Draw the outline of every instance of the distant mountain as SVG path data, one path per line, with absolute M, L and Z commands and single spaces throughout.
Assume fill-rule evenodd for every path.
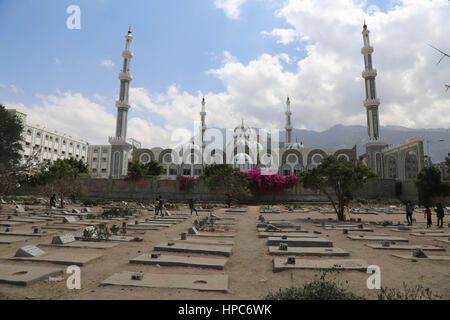
M 325 148 L 342 149 L 353 148 L 356 144 L 358 156 L 365 153 L 365 149 L 362 145 L 362 140 L 368 137 L 367 127 L 363 126 L 352 126 L 336 125 L 322 132 L 307 130 L 293 129 L 292 136 L 293 141 L 297 140 L 309 148 Z M 381 136 L 390 144 L 397 144 L 416 136 L 424 136 L 424 152 L 428 155 L 428 147 L 433 163 L 442 162 L 450 151 L 450 130 L 441 128 L 435 129 L 414 129 L 398 126 L 386 126 L 380 128 Z M 284 146 L 285 138 L 285 131 L 280 131 L 280 141 Z M 429 142 L 429 148 L 427 145 L 427 139 Z M 224 132 L 224 129 L 218 129 Z M 445 140 L 442 142 L 439 140 Z
M 358 156 L 366 152 L 362 144 L 362 140 L 368 137 L 366 126 L 352 126 L 336 125 L 322 132 L 294 129 L 292 135 L 293 141 L 297 138 L 300 143 L 301 140 L 306 147 L 331 148 L 341 149 L 342 148 L 351 148 L 356 144 Z M 386 126 L 380 128 L 381 136 L 390 144 L 397 144 L 416 136 L 424 136 L 424 152 L 428 155 L 428 149 L 434 163 L 443 161 L 450 151 L 450 129 L 414 129 L 398 126 Z M 279 139 L 285 141 L 284 131 Z M 426 145 L 429 140 L 429 147 Z

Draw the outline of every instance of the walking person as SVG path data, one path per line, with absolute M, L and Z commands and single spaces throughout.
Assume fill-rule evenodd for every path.
M 231 193 L 228 195 L 228 208 L 231 208 L 231 205 L 233 197 Z
M 50 199 L 50 207 L 56 207 L 56 194 L 53 194 Z
M 407 221 L 409 225 L 412 225 L 413 223 L 412 215 L 413 215 L 414 208 L 410 200 L 408 200 L 406 206 L 406 215 Z
M 444 210 L 441 203 L 437 203 L 436 206 L 436 208 L 434 209 L 437 215 L 437 224 L 438 228 L 443 228 L 443 224 L 444 214 L 445 216 Z
M 197 217 L 198 216 L 199 216 L 197 211 L 194 205 L 194 199 L 190 198 L 192 199 L 189 199 L 189 204 L 190 212 L 191 216 L 194 210 L 195 212 Z
M 161 216 L 165 216 L 164 215 L 162 210 L 164 206 L 164 201 L 160 195 L 158 201 L 159 202 L 158 205 L 158 212 L 160 212 Z
M 159 203 L 158 198 L 156 198 L 154 202 L 154 207 L 155 217 L 156 217 L 158 213 Z
M 432 220 L 431 211 L 429 206 L 427 206 L 425 207 L 424 218 L 426 217 L 427 219 L 427 228 L 430 228 L 432 225 Z

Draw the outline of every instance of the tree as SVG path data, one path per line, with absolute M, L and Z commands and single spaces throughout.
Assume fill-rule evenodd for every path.
M 24 128 L 21 120 L 18 116 L 8 112 L 4 106 L 0 104 L 0 180 L 0 194 L 6 193 L 17 186 L 18 184 L 15 173 L 20 165 L 21 157 L 21 152 L 23 151 L 22 142 L 22 133 Z
M 319 166 L 309 171 L 303 171 L 299 173 L 300 180 L 305 188 L 322 191 L 329 199 L 340 221 L 344 220 L 344 201 L 346 195 L 363 187 L 368 178 L 375 177 L 375 174 L 360 160 L 347 160 L 343 157 L 339 159 L 333 156 L 327 156 Z M 338 200 L 337 207 L 333 196 Z
M 204 170 L 205 179 L 209 189 L 214 192 L 230 194 L 243 194 L 248 193 L 248 180 L 246 176 L 241 173 L 239 169 L 235 168 L 228 164 L 213 164 L 211 165 L 207 165 Z
M 60 197 L 60 205 L 62 209 L 64 206 L 64 195 L 73 195 L 76 193 L 80 192 L 81 184 L 76 181 L 80 173 L 84 173 L 88 171 L 85 165 L 74 159 L 58 159 L 51 164 L 47 164 L 43 169 L 36 177 L 37 184 L 49 187 L 52 191 L 57 193 Z
M 128 170 L 128 176 L 134 179 L 146 176 L 159 176 L 163 174 L 164 173 L 164 169 L 160 164 L 159 162 L 153 160 L 145 164 L 136 159 L 130 162 L 129 161 Z
M 432 198 L 435 196 L 446 195 L 448 192 L 448 186 L 441 181 L 441 172 L 437 167 L 433 166 L 425 166 L 419 173 L 417 178 L 415 182 L 418 190 L 419 196 L 419 200 L 420 204 L 432 206 Z
M 298 177 L 290 175 L 285 177 L 271 172 L 263 172 L 260 170 L 253 170 L 243 173 L 247 178 L 249 182 L 249 187 L 253 194 L 257 194 L 272 193 L 281 192 L 286 189 L 298 185 L 299 181 Z

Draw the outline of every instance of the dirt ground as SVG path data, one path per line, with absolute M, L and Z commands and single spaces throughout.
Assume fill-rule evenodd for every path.
M 81 268 L 81 290 L 67 290 L 66 280 L 58 282 L 41 281 L 25 287 L 0 284 L 0 299 L 82 299 L 86 300 L 105 299 L 142 299 L 183 300 L 234 299 L 251 300 L 264 298 L 269 292 L 310 281 L 321 272 L 310 270 L 295 270 L 273 273 L 272 257 L 268 254 L 267 239 L 258 238 L 256 226 L 259 214 L 259 206 L 249 206 L 247 212 L 241 215 L 225 213 L 225 209 L 214 209 L 214 213 L 220 215 L 228 215 L 236 218 L 235 233 L 233 252 L 223 270 L 216 270 L 182 267 L 164 267 L 130 264 L 129 260 L 143 253 L 152 252 L 153 246 L 177 237 L 191 227 L 195 217 L 168 228 L 155 231 L 135 232 L 145 240 L 141 242 L 122 242 L 117 246 L 107 250 L 41 247 L 48 252 L 60 250 L 78 253 L 101 253 L 103 257 L 86 265 Z M 316 211 L 305 213 L 264 214 L 265 219 L 306 219 L 300 223 L 303 230 L 323 232 L 320 236 L 332 240 L 335 247 L 351 252 L 347 259 L 363 259 L 371 265 L 378 265 L 381 269 L 381 286 L 401 288 L 403 281 L 410 286 L 420 284 L 438 294 L 444 299 L 450 299 L 450 261 L 422 261 L 414 262 L 393 257 L 392 253 L 410 254 L 409 251 L 375 250 L 366 246 L 367 241 L 354 241 L 347 238 L 341 230 L 325 230 L 306 218 L 327 220 L 337 218 L 332 214 L 323 214 Z M 145 273 L 178 274 L 225 274 L 229 276 L 229 293 L 203 292 L 192 290 L 126 287 L 116 286 L 100 286 L 100 282 L 119 271 L 141 271 Z M 367 235 L 380 233 L 408 238 L 408 244 L 439 245 L 445 248 L 446 252 L 432 252 L 427 254 L 450 256 L 448 244 L 438 242 L 430 237 L 415 237 L 406 232 L 394 232 L 392 227 L 366 225 L 374 229 L 374 233 L 362 232 Z M 357 271 L 342 271 L 337 279 L 348 282 L 348 288 L 355 293 L 376 300 L 376 290 L 367 290 L 366 283 L 369 274 Z M 10 245 L 0 244 L 0 263 L 5 264 L 29 265 L 54 267 L 59 265 L 47 263 L 9 261 L 4 257 L 12 257 L 18 248 L 29 244 L 50 243 L 52 235 Z M 350 217 L 361 218 L 363 223 L 367 224 L 371 221 L 382 221 L 387 220 L 405 223 L 404 214 L 389 214 L 379 213 L 378 215 L 360 214 L 351 214 Z M 414 227 L 425 228 L 425 220 L 422 213 L 415 213 L 416 222 Z M 13 229 L 31 231 L 31 223 Z M 145 209 L 140 220 L 153 214 Z M 304 259 L 328 259 L 316 257 L 304 257 Z M 445 233 L 450 231 L 445 220 Z M 199 212 L 203 217 L 210 214 L 206 212 Z M 179 212 L 188 213 L 188 209 L 183 209 Z M 60 233 L 74 233 L 71 231 L 61 231 Z M 360 232 L 349 232 L 356 235 Z M 6 227 L 0 227 L 2 232 Z

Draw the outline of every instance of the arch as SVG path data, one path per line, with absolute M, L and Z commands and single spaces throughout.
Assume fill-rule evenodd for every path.
M 148 162 L 155 160 L 155 156 L 153 152 L 149 149 L 135 149 L 133 153 L 133 160 L 138 160 L 142 162 L 141 157 L 143 154 L 147 154 L 150 158 L 150 159 Z
M 171 152 L 174 150 L 170 149 L 166 149 L 162 151 L 161 152 L 159 155 L 158 159 L 159 163 L 163 163 L 164 156 L 167 154 L 171 154 L 172 156 L 172 162 L 174 162 L 176 161 L 173 161 L 174 159 L 175 152 Z
M 287 157 L 291 154 L 293 154 L 297 156 L 297 163 L 304 165 L 303 164 L 303 157 L 300 151 L 293 149 L 288 149 L 290 150 L 286 150 L 283 154 L 281 164 L 283 165 L 287 163 Z
M 319 149 L 314 149 L 308 153 L 307 161 L 307 165 L 313 164 L 313 157 L 318 154 L 322 156 L 322 159 L 326 158 L 328 156 L 323 150 Z
M 413 179 L 417 178 L 418 170 L 418 158 L 416 154 L 412 152 L 410 152 L 406 154 L 404 166 L 405 164 L 405 178 L 408 179 Z
M 397 179 L 398 177 L 398 166 L 396 157 L 395 157 L 392 155 L 391 155 L 387 157 L 387 177 L 393 179 Z
M 344 155 L 347 159 L 348 160 L 355 160 L 357 159 L 356 146 L 356 145 L 351 149 L 343 149 L 337 150 L 334 154 L 335 157 L 339 159 L 339 157 Z

